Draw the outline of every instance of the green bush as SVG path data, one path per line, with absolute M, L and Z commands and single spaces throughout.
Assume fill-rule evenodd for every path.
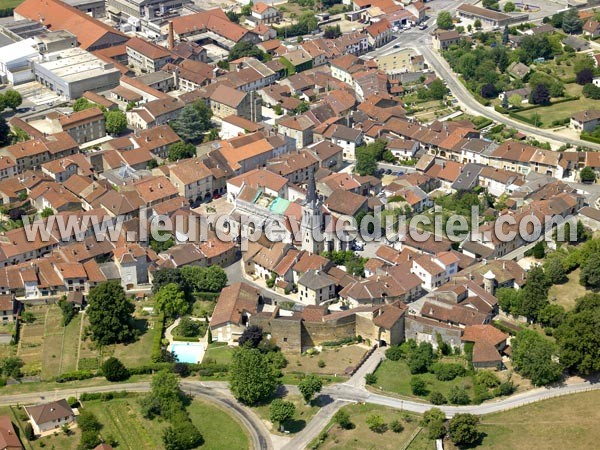
M 434 405 L 439 405 L 446 404 L 447 400 L 446 399 L 442 393 L 436 391 L 432 391 L 429 396 L 429 401 Z
M 389 348 L 388 348 L 385 353 L 386 358 L 393 361 L 397 361 L 401 359 L 404 355 L 403 352 L 399 346 L 393 346 Z
M 93 372 L 89 371 L 85 371 L 79 370 L 81 371 L 76 371 L 65 373 L 55 378 L 56 382 L 61 383 L 69 381 L 76 381 L 83 380 L 95 377 L 97 375 Z
M 450 381 L 458 377 L 464 376 L 466 373 L 466 369 L 462 365 L 455 363 L 435 363 L 432 367 L 432 371 L 436 376 L 437 379 L 441 381 Z

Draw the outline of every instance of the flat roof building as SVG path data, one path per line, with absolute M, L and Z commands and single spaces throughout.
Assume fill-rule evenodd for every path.
M 121 73 L 113 64 L 107 63 L 90 53 L 80 48 L 72 48 L 67 50 L 42 55 L 33 61 L 33 67 L 36 80 L 68 100 L 73 100 L 81 97 L 85 91 L 101 91 L 111 89 L 119 84 Z

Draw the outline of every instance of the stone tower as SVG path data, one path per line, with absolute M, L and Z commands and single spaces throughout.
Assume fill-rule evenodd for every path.
M 316 184 L 314 176 L 314 171 L 310 171 L 309 176 L 306 198 L 302 205 L 302 217 L 300 230 L 302 239 L 301 249 L 310 253 L 320 254 L 323 250 L 323 241 L 322 237 L 323 233 L 322 229 L 323 225 L 322 205 L 316 191 Z
M 483 279 L 484 287 L 485 291 L 492 295 L 495 295 L 496 285 L 496 277 L 494 273 L 490 270 L 488 272 L 483 275 Z

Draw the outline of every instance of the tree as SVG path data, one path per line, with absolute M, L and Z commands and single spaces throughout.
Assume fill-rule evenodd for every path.
M 323 36 L 326 39 L 334 39 L 342 35 L 341 30 L 339 24 L 335 26 L 330 26 L 326 27 Z
M 201 142 L 204 132 L 211 128 L 212 111 L 203 100 L 198 100 L 192 104 L 186 105 L 182 110 L 178 117 L 172 124 L 174 130 L 185 142 Z
M 550 104 L 550 92 L 545 84 L 538 84 L 531 93 L 529 101 L 533 104 L 545 106 Z
M 579 298 L 573 311 L 569 312 L 565 319 L 555 332 L 561 362 L 567 369 L 583 375 L 587 375 L 600 370 L 600 295 L 596 293 L 591 293 Z
M 122 133 L 126 129 L 127 125 L 127 119 L 125 113 L 121 111 L 117 110 L 111 110 L 106 113 L 105 117 L 106 121 L 105 124 L 107 133 L 113 135 L 117 135 Z
M 89 410 L 83 409 L 80 413 L 77 418 L 77 423 L 79 430 L 86 431 L 98 433 L 101 430 L 102 426 L 95 415 Z
M 446 420 L 445 414 L 438 408 L 432 408 L 424 413 L 420 424 L 428 429 L 428 434 L 430 439 L 440 439 L 445 435 L 446 431 L 444 424 Z
M 114 357 L 110 357 L 103 363 L 102 368 L 102 372 L 108 381 L 114 382 L 117 381 L 122 381 L 128 379 L 130 375 L 128 370 L 123 364 L 120 360 Z
M 373 372 L 369 373 L 368 372 L 365 376 L 365 381 L 367 385 L 374 385 L 377 381 L 377 375 Z
M 159 291 L 161 287 L 171 283 L 177 283 L 180 289 L 184 289 L 185 287 L 182 278 L 182 273 L 179 269 L 173 268 L 164 268 L 156 271 L 154 275 L 152 286 L 152 293 L 155 294 Z
M 88 100 L 88 99 L 84 97 L 79 97 L 73 104 L 72 108 L 74 112 L 76 112 L 95 107 L 96 105 Z
M 437 79 L 431 82 L 428 89 L 429 97 L 434 100 L 443 100 L 449 91 L 444 82 L 440 79 Z
M 378 414 L 370 414 L 366 419 L 366 423 L 370 430 L 378 433 L 382 433 L 385 431 L 386 427 L 384 420 L 382 416 Z
M 164 312 L 167 317 L 175 317 L 179 315 L 184 315 L 188 311 L 190 306 L 185 297 L 185 293 L 180 290 L 177 284 L 172 283 L 163 286 L 155 296 L 155 308 L 159 311 Z
M 177 161 L 183 159 L 191 158 L 196 156 L 196 147 L 190 143 L 178 142 L 170 145 L 169 150 L 168 157 L 170 161 Z
M 162 438 L 165 450 L 189 450 L 194 449 L 202 445 L 204 441 L 202 435 L 195 425 L 189 420 L 173 421 L 172 425 L 164 430 Z
M 508 13 L 513 12 L 516 10 L 516 7 L 514 3 L 512 2 L 507 2 L 504 6 L 504 12 Z
M 545 246 L 543 241 L 538 241 L 534 246 L 532 249 L 532 256 L 537 259 L 541 259 L 544 258 L 545 254 Z
M 368 151 L 365 146 L 361 146 L 356 149 L 356 164 L 354 170 L 357 173 L 362 176 L 373 175 L 377 170 L 377 161 L 376 157 L 373 153 Z
M 488 98 L 488 99 L 496 97 L 498 93 L 496 88 L 494 84 L 492 83 L 488 83 L 481 86 L 480 93 L 483 98 Z
M 571 8 L 564 13 L 562 19 L 562 28 L 565 33 L 570 34 L 576 34 L 581 33 L 583 25 L 583 21 L 579 18 L 579 14 L 576 8 Z
M 535 386 L 542 386 L 559 380 L 561 377 L 562 370 L 559 364 L 554 361 L 555 351 L 554 345 L 536 332 L 532 330 L 522 330 L 512 341 L 512 359 L 515 370 L 525 377 L 529 378 Z
M 455 385 L 450 390 L 448 394 L 448 401 L 453 404 L 460 405 L 466 405 L 470 403 L 470 399 L 469 395 L 467 391 L 464 387 L 460 387 Z
M 416 376 L 412 376 L 410 382 L 411 390 L 414 395 L 423 396 L 427 395 L 428 393 L 427 386 L 424 380 Z
M 189 317 L 185 317 L 181 319 L 177 329 L 179 335 L 185 337 L 195 337 L 199 335 L 200 328 L 198 322 L 193 320 Z
M 24 362 L 20 358 L 16 357 L 8 357 L 0 359 L 0 375 L 6 377 L 10 377 L 16 379 L 21 377 L 21 369 L 24 365 Z
M 88 305 L 86 311 L 90 324 L 90 328 L 92 335 L 92 339 L 101 345 L 108 345 L 130 341 L 135 337 L 132 317 L 135 307 L 126 297 L 125 293 L 119 281 L 108 281 L 99 284 L 91 289 L 88 298 Z
M 596 180 L 596 173 L 591 167 L 587 166 L 581 170 L 580 174 L 580 178 L 583 183 L 594 183 Z
M 584 97 L 598 100 L 599 98 L 600 100 L 600 87 L 597 86 L 591 83 L 584 85 L 582 92 L 584 96 Z
M 237 13 L 233 11 L 227 11 L 226 14 L 229 20 L 234 23 L 239 23 L 239 17 Z
M 58 304 L 61 310 L 62 314 L 62 325 L 67 326 L 76 315 L 76 311 L 74 303 L 70 302 L 67 302 L 65 298 L 59 300 Z
M 560 258 L 549 258 L 544 264 L 544 272 L 547 278 L 551 284 L 561 284 L 567 282 L 567 272 L 563 262 Z
M 582 266 L 580 274 L 580 280 L 581 284 L 592 289 L 596 289 L 600 287 L 600 254 L 595 253 L 591 255 L 589 259 Z
M 386 358 L 393 361 L 397 361 L 401 359 L 404 355 L 402 349 L 398 346 L 391 346 L 386 350 L 385 354 Z
M 0 117 L 0 146 L 4 146 L 9 144 L 10 142 L 10 128 L 4 117 Z
M 436 21 L 437 27 L 443 30 L 450 30 L 453 26 L 453 21 L 451 13 L 447 11 L 441 11 L 438 15 L 438 16 Z
M 279 399 L 274 399 L 270 406 L 270 413 L 269 417 L 271 422 L 278 425 L 278 428 L 282 428 L 283 423 L 291 419 L 294 415 L 296 411 L 295 406 L 292 402 Z
M 442 393 L 436 391 L 432 391 L 429 396 L 429 401 L 434 405 L 440 405 L 445 404 L 447 403 L 447 399 L 445 397 Z
M 350 429 L 353 427 L 353 423 L 351 422 L 349 413 L 345 410 L 343 409 L 339 409 L 336 413 L 333 418 L 334 422 L 339 425 L 342 429 Z
M 595 61 L 590 55 L 586 54 L 578 54 L 573 61 L 573 70 L 576 74 L 580 72 L 585 69 L 595 69 Z
M 256 45 L 251 42 L 247 41 L 241 41 L 236 43 L 230 51 L 228 60 L 233 61 L 243 57 L 253 57 L 261 61 L 265 60 L 265 55 Z
M 32 426 L 30 422 L 28 421 L 25 426 L 24 431 L 25 438 L 29 441 L 31 441 L 35 439 L 35 434 Z
M 449 427 L 449 435 L 455 445 L 462 446 L 467 446 L 476 444 L 481 437 L 478 428 L 479 418 L 471 414 L 457 414 L 450 420 Z
M 549 304 L 542 308 L 538 314 L 538 321 L 544 326 L 555 328 L 559 326 L 563 320 L 565 315 L 565 309 L 561 305 L 553 304 Z
M 522 289 L 521 300 L 521 314 L 525 316 L 530 320 L 536 320 L 539 312 L 548 302 L 548 294 L 550 285 L 541 265 L 536 265 L 531 267 L 527 275 L 525 287 Z
M 482 27 L 482 23 L 480 19 L 476 19 L 473 24 L 474 28 L 477 29 L 481 29 Z
M 321 391 L 323 384 L 320 378 L 313 374 L 309 374 L 300 381 L 298 385 L 298 388 L 306 403 L 309 404 L 311 400 L 315 394 Z
M 22 103 L 22 97 L 20 93 L 14 90 L 6 90 L 2 96 L 4 105 L 9 108 L 16 110 Z
M 259 350 L 245 347 L 240 347 L 235 350 L 230 367 L 230 389 L 233 395 L 239 400 L 249 405 L 253 405 L 262 400 L 269 398 L 275 391 L 278 385 L 274 371 L 267 359 Z
M 424 373 L 428 371 L 430 366 L 432 365 L 436 358 L 433 348 L 431 344 L 427 342 L 422 342 L 408 355 L 408 366 L 410 370 L 411 374 Z
M 511 94 L 508 99 L 508 103 L 513 107 L 518 107 L 522 105 L 523 99 L 519 94 Z
M 576 74 L 576 80 L 577 84 L 582 85 L 582 86 L 587 84 L 592 83 L 594 76 L 594 72 L 592 69 L 588 68 L 584 68 Z
M 141 399 L 141 408 L 143 416 L 150 419 L 159 416 L 168 420 L 181 419 L 180 415 L 184 406 L 185 396 L 180 387 L 177 375 L 167 369 L 162 369 L 153 376 L 151 383 L 151 391 Z
M 240 346 L 246 346 L 252 348 L 257 348 L 261 341 L 263 337 L 263 330 L 259 326 L 253 325 L 244 329 L 244 330 L 238 341 Z
M 504 45 L 508 44 L 509 40 L 510 32 L 508 26 L 509 25 L 505 25 L 503 32 L 502 38 L 502 42 Z

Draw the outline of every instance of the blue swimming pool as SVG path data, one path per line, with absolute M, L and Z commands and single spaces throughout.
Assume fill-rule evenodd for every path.
M 175 354 L 179 362 L 190 363 L 197 363 L 201 361 L 204 353 L 204 345 L 199 343 L 185 342 L 178 343 L 171 343 L 171 352 Z

